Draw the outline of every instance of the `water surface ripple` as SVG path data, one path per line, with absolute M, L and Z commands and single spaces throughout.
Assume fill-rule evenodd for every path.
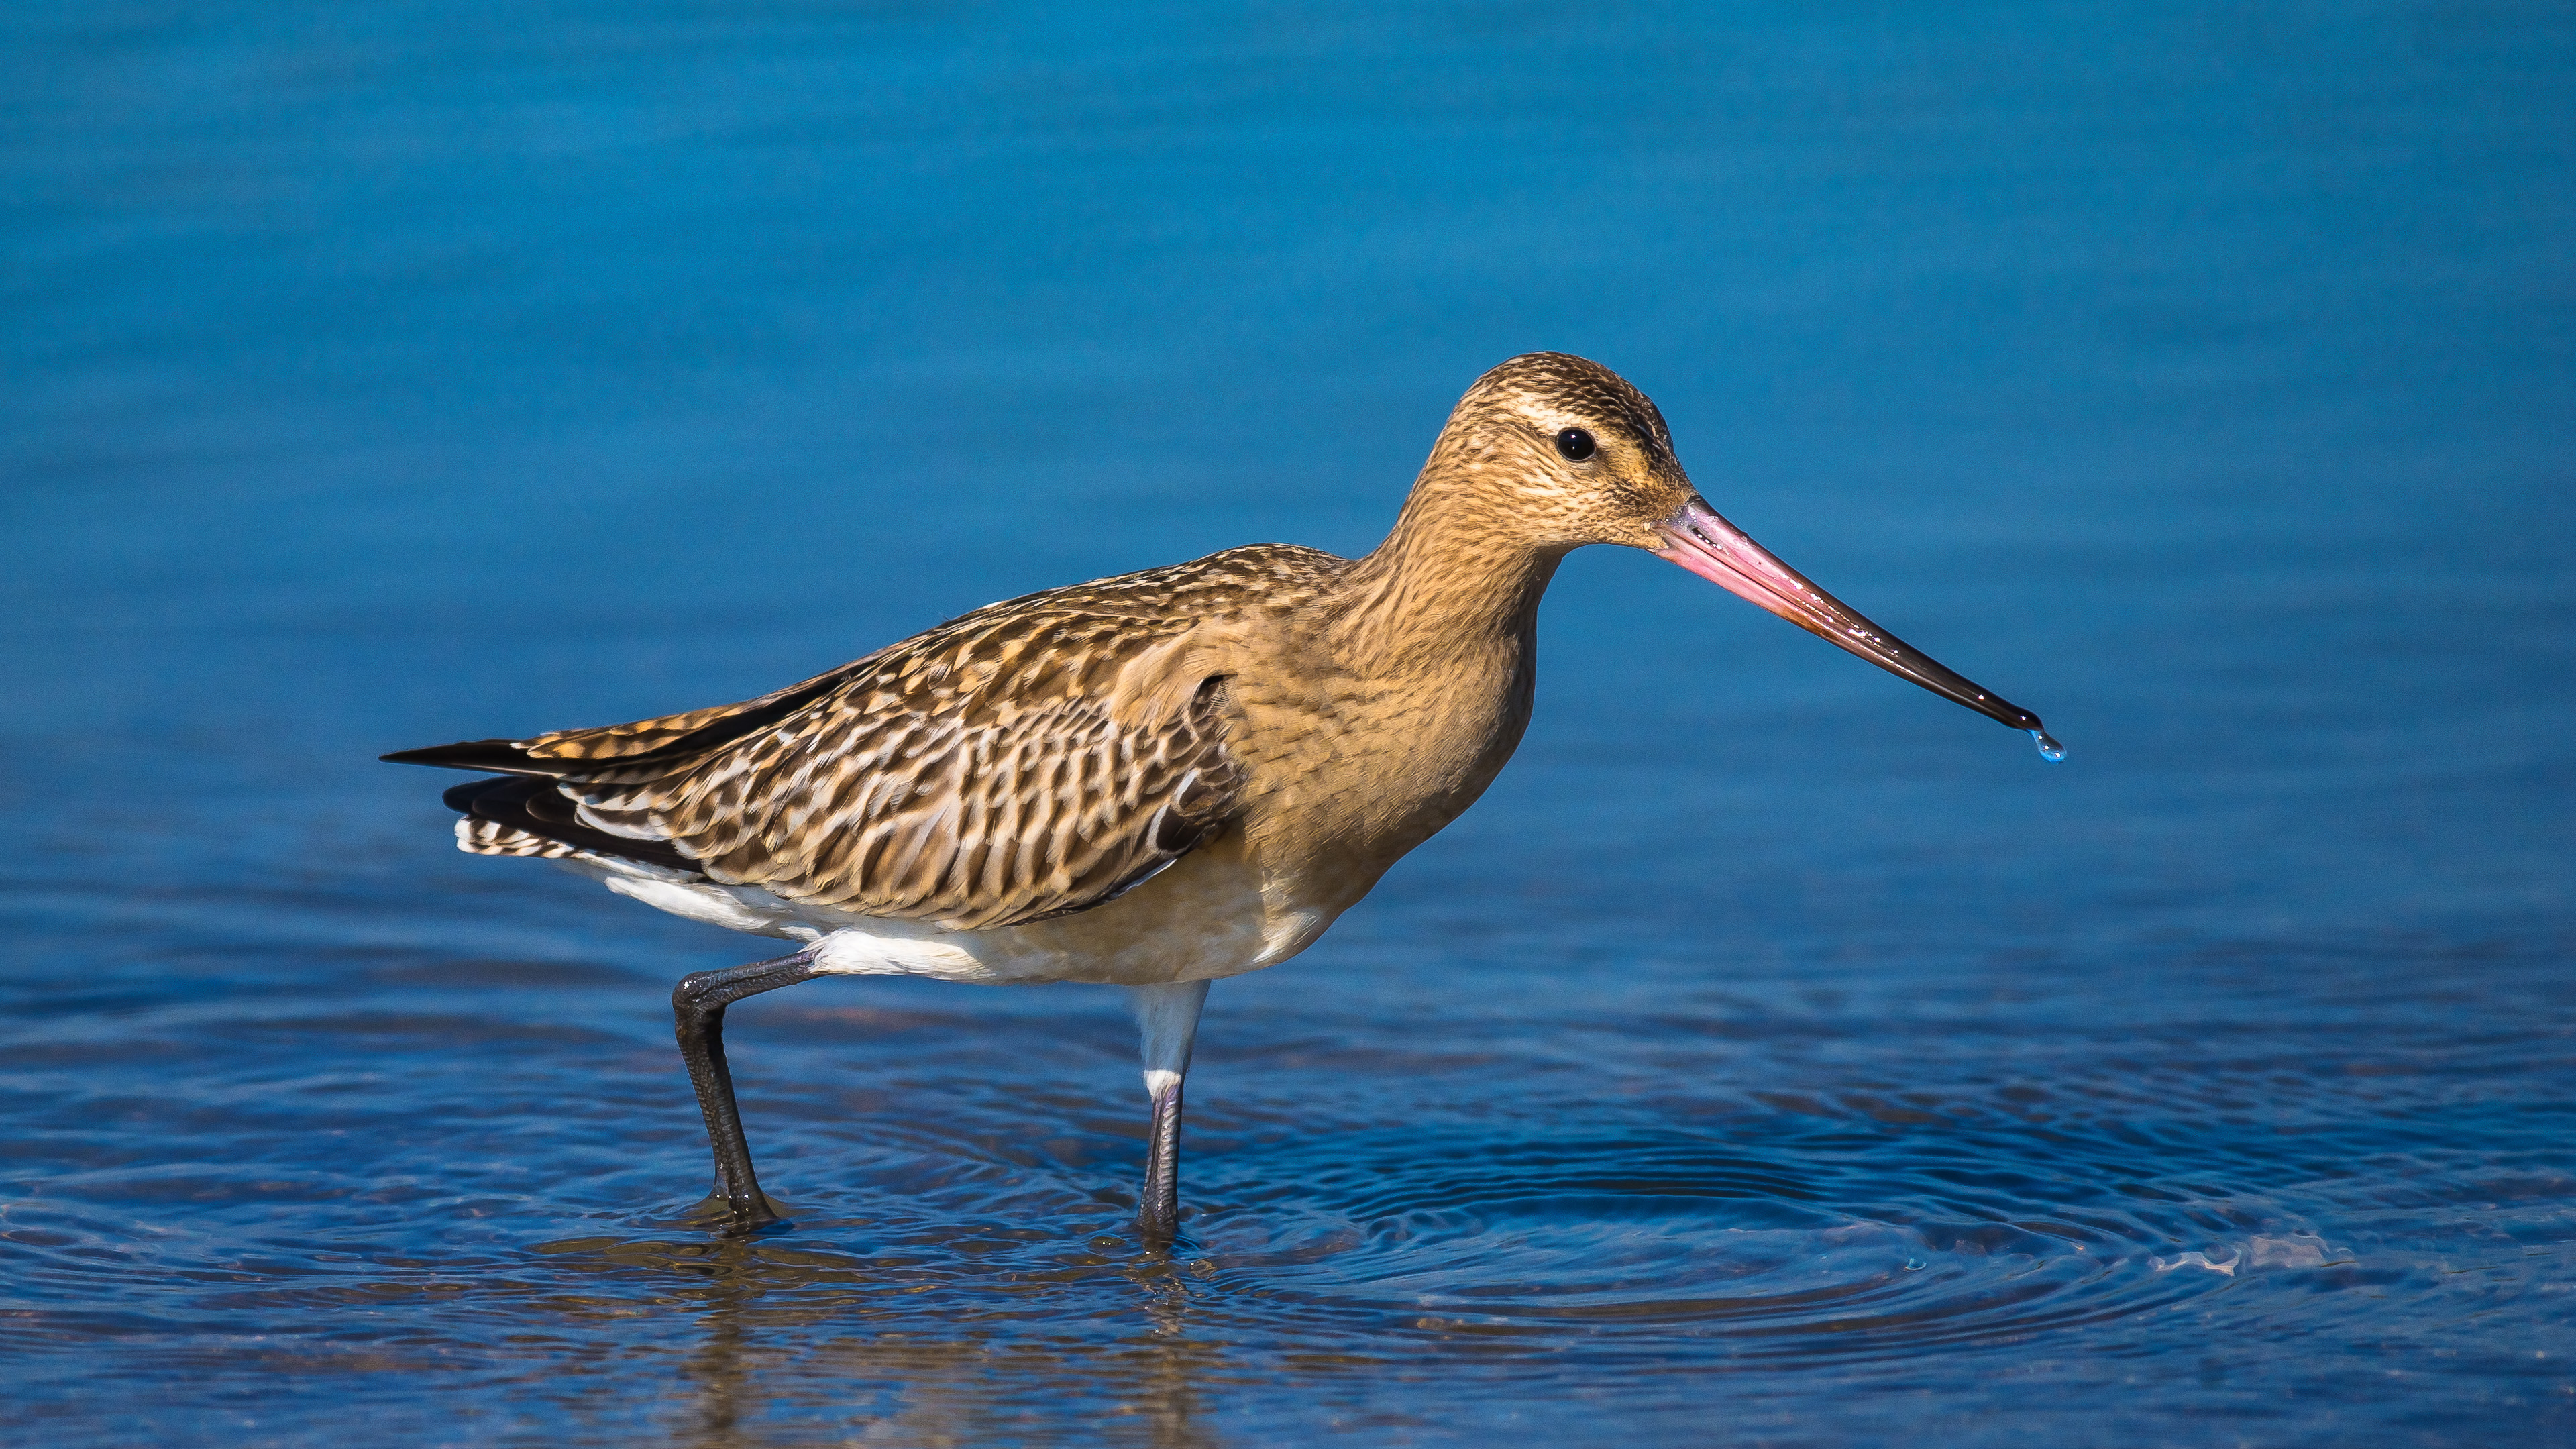
M 347 959 L 285 1001 L 247 960 L 211 968 L 184 1001 L 101 1007 L 101 984 L 20 1002 L 14 1069 L 78 1085 L 21 1113 L 19 1171 L 41 1185 L 7 1211 L 8 1351 L 25 1366 L 111 1342 L 148 1350 L 23 1385 L 37 1413 L 73 1414 L 102 1381 L 213 1377 L 210 1411 L 270 1398 L 260 1368 L 330 1403 L 412 1414 L 421 1374 L 456 1384 L 497 1433 L 533 1414 L 571 1426 L 697 1423 L 720 1399 L 912 1437 L 1012 1435 L 1089 1406 L 1153 1442 L 1218 1442 L 1289 1395 L 1363 1417 L 1449 1393 L 1540 1405 L 1619 1383 L 1638 1424 L 1686 1434 L 1720 1400 L 1769 1403 L 1789 1372 L 1921 1392 L 1981 1374 L 2062 1390 L 2189 1354 L 2200 1395 L 2310 1353 L 2345 1360 L 2342 1411 L 2397 1413 L 2425 1389 L 2405 1339 L 2443 1343 L 2436 1373 L 2541 1407 L 2557 1389 L 2576 1191 L 2566 1167 L 2569 990 L 2553 953 L 2481 961 L 2501 1018 L 2323 1039 L 2293 1013 L 2092 1025 L 2077 987 L 1977 1009 L 1922 1000 L 1858 1012 L 1810 1005 L 1813 975 L 1747 983 L 1694 1003 L 1680 984 L 1650 1022 L 1604 1012 L 1503 1031 L 1473 1019 L 1435 1051 L 1407 1038 L 1430 1022 L 1346 1015 L 1347 980 L 1270 993 L 1239 981 L 1214 998 L 1190 1141 L 1188 1234 L 1166 1254 L 1127 1225 L 1143 1148 L 1114 1000 L 1076 989 L 1056 1008 L 977 1012 L 1005 994 L 907 983 L 835 983 L 742 1009 L 732 1038 L 774 1191 L 795 1211 L 793 1231 L 729 1243 L 689 1221 L 705 1154 L 666 1040 L 659 982 L 613 968 L 386 953 Z M 2417 1003 L 2418 952 L 2354 950 L 2338 961 L 2345 1007 Z M 1432 988 L 1473 992 L 1472 969 L 1415 962 Z M 1450 1408 L 1416 1429 L 1436 1437 L 1491 1411 Z

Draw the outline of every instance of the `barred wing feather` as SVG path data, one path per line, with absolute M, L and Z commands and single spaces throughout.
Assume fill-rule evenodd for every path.
M 1246 614 L 1296 608 L 1341 561 L 1311 549 L 1266 545 L 991 605 L 830 672 L 754 700 L 633 723 L 409 751 L 386 759 L 539 778 L 454 792 L 464 848 L 488 853 L 616 855 L 855 914 L 920 919 L 953 930 L 1019 924 L 1103 904 L 1222 832 L 1237 815 L 1244 777 L 1227 751 L 1228 679 L 1193 647 L 1195 632 Z
M 1099 904 L 1148 877 L 1225 827 L 1241 782 L 1223 747 L 1224 680 L 1213 676 L 1171 717 L 1143 730 L 1119 723 L 1099 702 L 1075 698 L 979 727 L 953 713 L 867 707 L 879 702 L 839 695 L 676 774 L 650 779 L 568 776 L 559 787 L 580 804 L 582 818 L 616 834 L 650 832 L 669 841 L 719 883 L 761 886 L 786 899 L 868 915 L 930 920 L 952 930 L 1018 924 Z

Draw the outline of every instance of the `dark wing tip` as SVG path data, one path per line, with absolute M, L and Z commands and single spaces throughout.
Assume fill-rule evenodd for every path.
M 518 775 L 553 776 L 558 770 L 546 768 L 531 760 L 519 742 L 491 738 L 391 753 L 379 757 L 382 762 Z
M 442 793 L 442 804 L 449 809 L 465 815 L 474 815 L 474 800 L 501 787 L 516 787 L 524 789 L 526 781 L 519 777 L 504 777 L 487 775 L 451 787 Z

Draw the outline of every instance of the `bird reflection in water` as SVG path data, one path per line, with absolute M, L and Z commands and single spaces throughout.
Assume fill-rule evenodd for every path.
M 695 1449 L 758 1449 L 804 1441 L 820 1425 L 868 1445 L 974 1445 L 1017 1436 L 1079 1417 L 1085 1441 L 1166 1449 L 1215 1449 L 1226 1441 L 1208 1426 L 1198 1384 L 1222 1366 L 1222 1347 L 1189 1336 L 1193 1287 L 1185 1264 L 1155 1253 L 1115 1269 L 1138 1287 L 1147 1331 L 1120 1342 L 1074 1344 L 1019 1338 L 1008 1331 L 1007 1301 L 957 1313 L 967 1331 L 951 1337 L 871 1332 L 866 1313 L 814 1303 L 818 1277 L 842 1279 L 852 1264 L 820 1254 L 779 1254 L 772 1245 L 735 1241 L 712 1244 L 624 1243 L 600 1252 L 601 1267 L 653 1265 L 698 1280 L 668 1296 L 694 1303 L 701 1338 L 678 1375 L 682 1400 L 667 1420 L 673 1442 Z

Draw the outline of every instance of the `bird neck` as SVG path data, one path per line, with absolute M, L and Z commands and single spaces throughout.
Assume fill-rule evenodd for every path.
M 1333 615 L 1334 631 L 1344 659 L 1370 673 L 1449 667 L 1493 656 L 1498 646 L 1513 654 L 1533 638 L 1538 604 L 1566 549 L 1518 541 L 1492 524 L 1493 510 L 1474 507 L 1474 500 L 1426 481 L 1416 487 L 1384 542 L 1348 567 Z

